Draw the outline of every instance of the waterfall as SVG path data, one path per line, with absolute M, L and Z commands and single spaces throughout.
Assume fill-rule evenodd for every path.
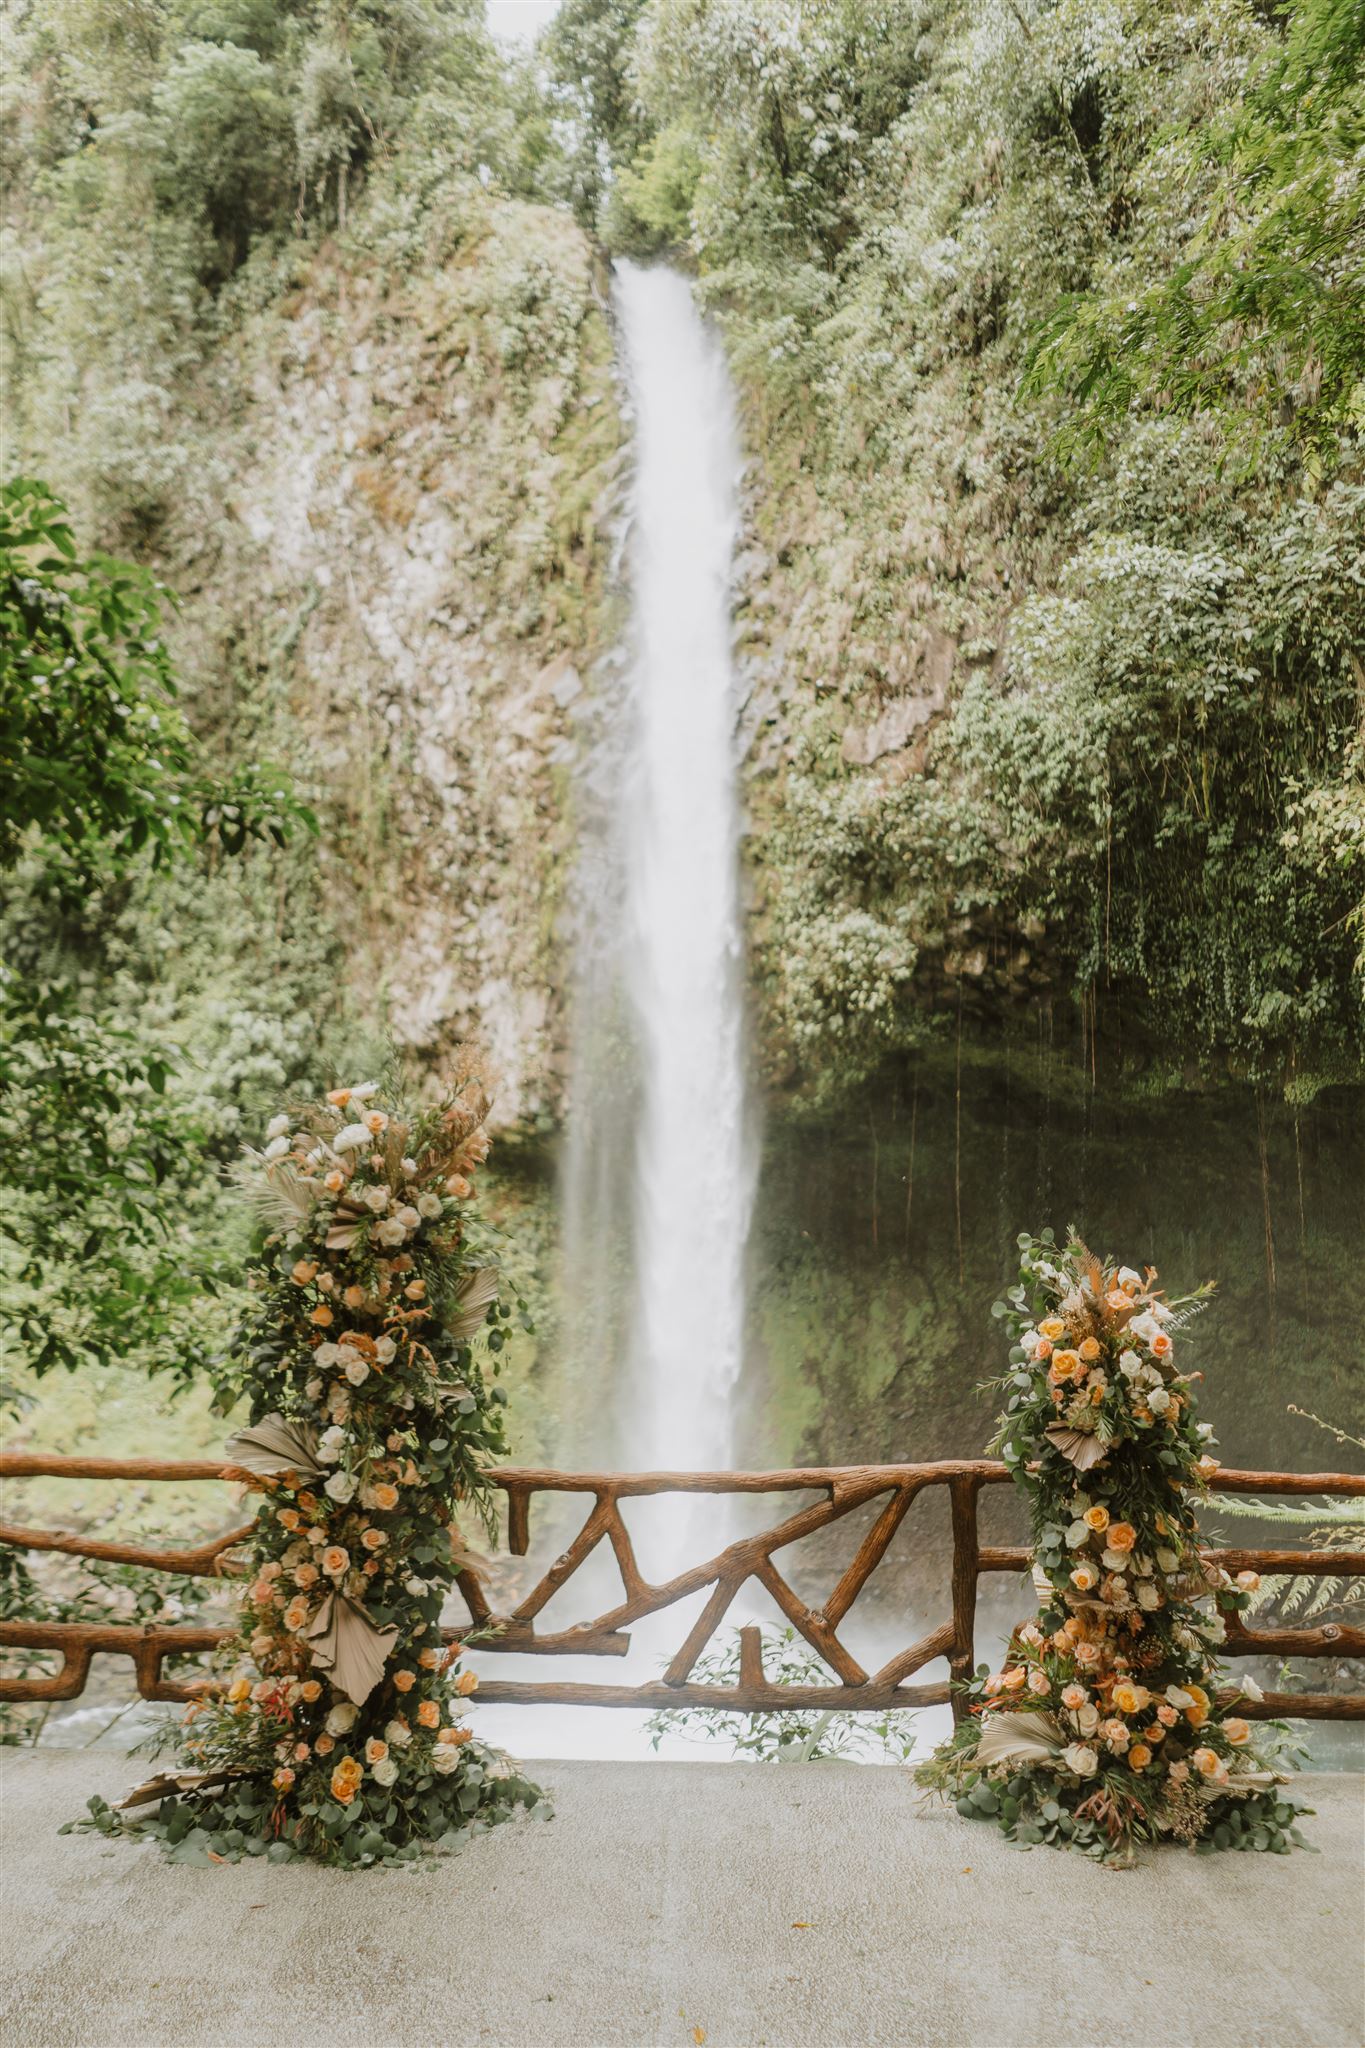
M 621 564 L 630 612 L 625 638 L 576 708 L 579 852 L 572 906 L 574 978 L 563 1214 L 563 1344 L 555 1462 L 722 1470 L 734 1464 L 733 1396 L 742 1357 L 744 1263 L 753 1173 L 745 1094 L 735 682 L 731 653 L 730 576 L 738 525 L 740 460 L 733 402 L 723 355 L 679 274 L 619 261 L 613 292 L 634 461 Z M 566 1709 L 486 1708 L 480 1720 L 485 1734 L 530 1754 L 647 1755 L 642 1713 Z M 628 1503 L 628 1521 L 644 1574 L 658 1583 L 721 1547 L 731 1523 L 717 1500 L 675 1496 Z M 634 1628 L 625 1667 L 578 1656 L 558 1660 L 553 1677 L 601 1684 L 649 1680 L 683 1640 L 702 1600 L 699 1595 Z M 563 1619 L 605 1609 L 621 1596 L 616 1561 L 602 1545 L 565 1587 Z M 486 1678 L 546 1678 L 542 1664 L 513 1655 L 478 1662 Z
M 718 340 L 700 318 L 686 280 L 670 269 L 616 266 L 615 298 L 635 431 L 635 476 L 627 559 L 631 598 L 626 779 L 622 842 L 625 881 L 623 965 L 638 1050 L 639 1081 L 634 1170 L 634 1306 L 629 1449 L 638 1465 L 720 1469 L 733 1463 L 733 1396 L 743 1341 L 743 1268 L 751 1183 L 745 1114 L 734 677 L 731 649 L 730 578 L 738 525 L 739 448 L 730 383 Z

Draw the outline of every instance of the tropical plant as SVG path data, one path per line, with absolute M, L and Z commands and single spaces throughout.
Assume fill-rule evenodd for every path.
M 42 483 L 22 478 L 0 488 L 0 874 L 43 906 L 44 939 L 13 944 L 0 976 L 0 1179 L 10 1190 L 0 1228 L 0 1320 L 10 1336 L 10 1358 L 37 1371 L 120 1355 L 131 1341 L 154 1346 L 198 1285 L 213 1285 L 214 1271 L 190 1272 L 157 1195 L 203 1142 L 203 1122 L 166 1086 L 178 1063 L 170 1041 L 144 1024 L 138 1030 L 89 1001 L 89 975 L 71 972 L 49 934 L 77 932 L 93 906 L 119 899 L 145 875 L 201 849 L 237 855 L 252 844 L 279 847 L 316 822 L 281 772 L 250 762 L 220 778 L 210 773 L 178 705 L 176 679 L 165 643 L 164 593 L 144 570 L 103 557 L 79 558 L 66 510 Z M 68 1283 L 57 1299 L 45 1287 L 53 1266 L 64 1266 Z

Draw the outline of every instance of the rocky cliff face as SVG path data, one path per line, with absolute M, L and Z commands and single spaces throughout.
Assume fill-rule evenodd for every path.
M 564 214 L 478 194 L 438 233 L 428 225 L 420 249 L 387 245 L 377 204 L 342 245 L 324 244 L 230 330 L 176 397 L 166 436 L 203 454 L 182 466 L 184 488 L 154 539 L 151 558 L 179 599 L 178 656 L 198 725 L 220 728 L 229 744 L 288 759 L 324 817 L 317 857 L 347 957 L 345 997 L 421 1064 L 436 1067 L 463 1041 L 477 1043 L 491 1068 L 501 1121 L 528 1123 L 556 1106 L 565 1035 L 557 926 L 573 842 L 570 732 L 609 628 L 606 569 L 621 442 L 600 276 L 587 240 Z
M 569 725 L 603 635 L 605 557 L 620 441 L 606 328 L 588 244 L 563 216 L 503 201 L 480 206 L 446 262 L 397 274 L 322 252 L 299 291 L 249 324 L 216 374 L 236 413 L 222 515 L 206 523 L 210 539 L 183 539 L 186 640 L 199 670 L 225 675 L 244 652 L 278 681 L 318 781 L 342 808 L 344 832 L 330 853 L 352 941 L 351 971 L 366 994 L 381 995 L 397 1044 L 428 1064 L 473 1038 L 495 1073 L 501 1119 L 523 1122 L 555 1104 L 564 1036 L 555 924 L 572 844 Z

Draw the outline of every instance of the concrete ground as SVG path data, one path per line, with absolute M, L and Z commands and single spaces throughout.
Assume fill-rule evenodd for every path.
M 1319 1815 L 1306 1825 L 1321 1855 L 1200 1857 L 1169 1849 L 1130 1872 L 1109 1872 L 1071 1854 L 1011 1851 L 991 1829 L 922 1803 L 904 1771 L 850 1766 L 557 1763 L 539 1769 L 557 1804 L 554 1821 L 500 1827 L 448 1861 L 347 1875 L 253 1862 L 207 1869 L 164 1865 L 154 1847 L 55 1833 L 94 1791 L 113 1799 L 142 1773 L 139 1764 L 112 1752 L 3 1752 L 3 1961 L 0 1965 L 0 2038 L 7 2048 L 407 2048 L 559 2048 L 977 2048 L 1360 2048 L 1365 2036 L 1362 1780 L 1325 1776 L 1306 1781 Z

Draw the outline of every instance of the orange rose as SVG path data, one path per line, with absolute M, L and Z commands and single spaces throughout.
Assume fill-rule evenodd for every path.
M 1087 1363 L 1092 1363 L 1101 1356 L 1101 1346 L 1096 1338 L 1089 1336 L 1082 1341 L 1078 1348 L 1080 1358 Z
M 1206 1778 L 1215 1778 L 1226 1774 L 1226 1767 L 1215 1751 L 1207 1747 L 1202 1747 L 1195 1750 L 1191 1760 L 1198 1771 Z
M 1227 1740 L 1232 1746 L 1239 1747 L 1245 1745 L 1250 1739 L 1251 1732 L 1249 1724 L 1245 1720 L 1238 1718 L 1230 1718 L 1223 1722 L 1223 1732 Z
M 393 1684 L 398 1691 L 405 1693 L 411 1689 L 416 1681 L 416 1674 L 410 1670 L 400 1669 L 393 1675 Z
M 329 1326 L 333 1321 L 333 1311 L 325 1304 L 319 1304 L 311 1311 L 310 1320 L 313 1324 L 322 1327 Z
M 322 1686 L 316 1678 L 305 1678 L 299 1689 L 299 1699 L 311 1701 L 322 1698 Z
M 278 1513 L 278 1519 L 284 1528 L 292 1532 L 299 1528 L 301 1517 L 295 1508 L 281 1508 Z
M 1055 1382 L 1060 1383 L 1073 1378 L 1080 1368 L 1081 1361 L 1078 1353 L 1073 1350 L 1065 1349 L 1054 1352 L 1048 1376 Z
M 1136 1531 L 1133 1526 L 1123 1521 L 1108 1525 L 1106 1540 L 1108 1548 L 1121 1553 L 1131 1552 L 1136 1542 Z
M 428 1699 L 422 1701 L 417 1710 L 417 1717 L 419 1724 L 432 1730 L 440 1725 L 440 1709 L 438 1703 L 434 1700 Z
M 1101 1505 L 1094 1505 L 1087 1509 L 1082 1518 L 1087 1527 L 1094 1532 L 1101 1533 L 1108 1529 L 1110 1517 L 1107 1509 Z
M 317 1263 L 301 1259 L 294 1264 L 291 1276 L 295 1283 L 301 1286 L 309 1284 L 316 1276 L 318 1269 Z
M 435 1671 L 440 1665 L 442 1661 L 441 1653 L 433 1648 L 427 1648 L 420 1652 L 418 1660 L 420 1667 L 429 1671 Z
M 479 1683 L 477 1675 L 471 1671 L 463 1671 L 455 1682 L 455 1692 L 462 1697 L 467 1697 L 475 1691 Z
M 396 1487 L 386 1482 L 382 1482 L 374 1485 L 370 1492 L 375 1510 L 391 1511 L 398 1506 L 399 1494 Z
M 1149 1348 L 1155 1358 L 1162 1359 L 1167 1357 L 1171 1354 L 1173 1347 L 1172 1339 L 1166 1331 L 1158 1331 L 1149 1341 Z
M 349 1553 L 341 1545 L 329 1545 L 324 1548 L 322 1554 L 322 1568 L 330 1576 L 337 1577 L 343 1575 L 349 1567 L 350 1563 Z
M 363 1766 L 355 1759 L 343 1757 L 333 1771 L 330 1783 L 330 1787 L 333 1798 L 343 1805 L 349 1805 L 354 1798 L 363 1779 Z
M 1112 1698 L 1114 1708 L 1121 1714 L 1130 1715 L 1140 1712 L 1150 1703 L 1150 1696 L 1147 1689 L 1129 1680 L 1124 1680 L 1114 1687 Z
M 388 1540 L 387 1535 L 381 1530 L 371 1527 L 365 1529 L 361 1537 L 362 1544 L 367 1550 L 375 1551 L 385 1546 Z
M 1038 1326 L 1040 1334 L 1054 1342 L 1065 1334 L 1065 1325 L 1060 1318 L 1053 1316 L 1043 1320 Z
M 358 1285 L 352 1284 L 343 1291 L 342 1300 L 348 1308 L 357 1310 L 363 1307 L 366 1299 L 364 1288 Z
M 1137 1771 L 1143 1769 L 1152 1761 L 1152 1750 L 1142 1743 L 1132 1744 L 1127 1753 L 1127 1759 L 1130 1766 Z

